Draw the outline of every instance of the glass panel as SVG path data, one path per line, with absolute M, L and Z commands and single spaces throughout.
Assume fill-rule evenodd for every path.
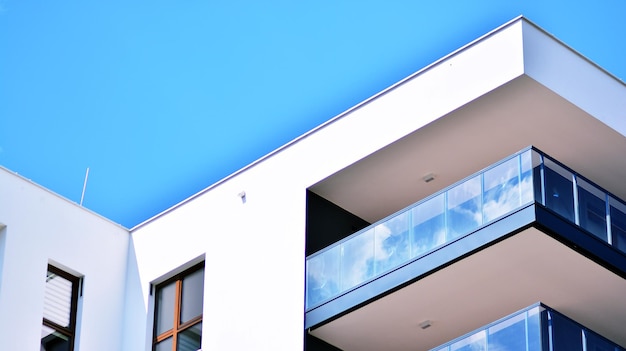
M 545 159 L 545 168 L 546 202 L 545 206 L 554 211 L 572 222 L 575 222 L 574 211 L 572 174 L 560 166 L 548 159 Z
M 481 197 L 481 178 L 480 175 L 468 180 L 454 187 L 447 192 L 447 209 L 448 239 L 452 239 L 469 232 L 482 224 Z
M 616 351 L 616 345 L 603 338 L 596 334 L 587 330 L 584 330 L 584 334 L 586 343 L 586 347 L 585 351 Z
M 488 329 L 488 351 L 526 351 L 526 327 L 525 312 L 496 324 Z
M 374 228 L 375 236 L 375 274 L 381 273 L 398 266 L 409 259 L 409 243 L 408 230 L 409 226 L 408 219 L 408 212 L 404 212 L 378 225 Z
M 46 280 L 44 302 L 44 308 L 43 317 L 46 319 L 64 327 L 70 327 L 70 322 L 72 295 L 72 282 L 52 272 L 48 271 Z
M 606 212 L 605 193 L 596 188 L 582 179 L 578 178 L 577 180 L 579 203 L 579 216 L 580 226 L 606 242 L 608 243 L 606 221 Z
M 155 345 L 155 351 L 172 351 L 173 345 L 173 338 L 171 337 L 162 341 Z
M 537 154 L 534 150 L 530 150 L 525 152 L 519 156 L 521 173 L 520 185 L 520 189 L 521 205 L 524 205 L 535 200 L 535 196 L 534 192 L 535 190 L 533 186 L 533 168 L 540 163 L 540 158 L 538 152 Z M 540 195 L 540 187 L 536 187 L 538 188 Z
M 182 300 L 180 322 L 184 323 L 203 314 L 203 298 L 204 276 L 204 269 L 200 269 L 184 277 L 182 283 Z
M 626 252 L 626 206 L 614 199 L 610 197 L 610 209 L 611 225 L 612 241 L 612 245 L 617 248 L 623 252 Z
M 461 340 L 456 342 L 450 346 L 450 351 L 482 351 L 486 350 L 486 331 L 482 330 L 465 338 Z
M 310 258 L 306 261 L 307 267 L 307 302 L 309 308 L 338 294 L 340 286 L 340 246 L 338 245 L 328 250 Z
M 374 246 L 374 230 L 370 229 L 346 241 L 341 244 L 341 290 L 343 291 L 362 283 L 373 276 Z
M 157 335 L 158 335 L 173 328 L 174 320 L 175 295 L 176 291 L 176 287 L 175 282 L 174 282 L 159 288 L 157 292 L 156 302 L 157 312 L 156 324 L 157 328 Z
M 484 172 L 483 219 L 485 223 L 510 212 L 521 205 L 521 195 L 519 185 L 520 169 L 519 158 L 515 157 L 499 165 Z
M 41 346 L 40 351 L 70 351 L 70 341 L 68 337 L 44 325 L 42 326 L 41 341 Z
M 548 349 L 543 347 L 542 330 L 542 320 L 545 320 L 547 317 L 547 311 L 541 307 L 536 307 L 528 311 L 527 322 L 527 326 L 528 332 L 527 337 L 528 351 L 540 351 Z M 543 325 L 547 325 L 547 323 L 543 322 Z
M 412 250 L 412 257 L 414 257 L 444 243 L 446 239 L 445 217 L 444 206 L 444 193 L 426 201 L 418 205 L 411 210 L 413 222 L 413 230 L 411 246 Z
M 553 351 L 582 351 L 582 330 L 577 324 L 555 312 L 551 312 L 549 313 L 552 323 Z
M 202 332 L 202 323 L 198 323 L 186 329 L 178 334 L 177 345 L 177 351 L 195 351 L 199 350 L 201 346 Z

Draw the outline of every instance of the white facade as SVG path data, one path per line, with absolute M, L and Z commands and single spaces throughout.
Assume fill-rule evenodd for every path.
M 572 137 L 584 144 L 584 152 L 609 152 L 618 159 L 626 149 L 626 90 L 620 82 L 524 20 L 519 18 L 439 61 L 162 214 L 129 231 L 6 170 L 0 172 L 0 350 L 39 350 L 46 266 L 51 264 L 85 279 L 79 303 L 75 350 L 151 350 L 154 304 L 151 286 L 198 262 L 205 261 L 205 279 L 202 348 L 206 350 L 303 350 L 304 327 L 306 191 L 310 188 L 331 201 L 373 222 L 527 145 L 538 144 L 548 152 L 588 171 L 589 176 L 616 194 L 626 196 L 626 188 L 619 185 L 626 174 L 626 166 L 605 160 L 585 161 L 567 145 L 535 127 L 541 116 L 505 113 L 501 125 L 480 119 L 466 109 L 480 109 L 492 99 L 499 101 L 515 100 L 516 94 L 540 94 L 547 99 L 543 107 L 551 112 L 555 125 L 570 117 L 576 126 L 571 128 Z M 395 155 L 392 149 L 415 140 L 414 154 L 398 153 L 409 165 L 393 174 L 394 180 L 372 168 L 378 154 Z M 432 171 L 438 176 L 435 188 L 412 189 L 422 176 Z M 592 138 L 582 141 L 576 136 L 597 130 L 607 135 L 602 146 Z M 505 141 L 484 136 L 517 127 L 516 137 Z M 471 136 L 455 124 L 458 120 L 472 124 Z M 350 176 L 360 168 L 370 174 L 370 178 Z M 556 115 L 575 105 L 577 114 Z M 452 170 L 436 164 L 433 159 L 456 166 Z M 525 120 L 530 126 L 525 130 L 513 121 Z M 575 72 L 577 79 L 565 80 Z

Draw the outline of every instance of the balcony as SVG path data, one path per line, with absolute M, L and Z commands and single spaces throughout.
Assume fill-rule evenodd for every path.
M 468 351 L 473 350 L 492 351 L 496 350 L 523 351 L 540 351 L 544 350 L 561 351 L 576 351 L 591 350 L 622 351 L 626 350 L 543 304 L 536 304 L 513 314 L 436 348 L 431 351 Z
M 491 243 L 528 226 L 536 220 L 535 206 L 562 222 L 576 227 L 583 234 L 584 239 L 611 251 L 623 261 L 626 250 L 626 205 L 614 196 L 535 148 L 527 148 L 475 174 L 365 228 L 307 257 L 306 294 L 307 328 L 318 326 L 325 321 L 394 291 Z M 492 235 L 478 243 L 479 234 L 492 230 Z

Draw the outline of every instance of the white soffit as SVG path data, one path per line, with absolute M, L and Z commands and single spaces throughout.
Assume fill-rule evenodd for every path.
M 461 107 L 448 111 L 428 124 L 412 130 L 408 126 L 403 137 L 356 162 L 310 187 L 312 191 L 351 212 L 370 222 L 374 222 L 467 176 L 529 145 L 534 145 L 621 198 L 626 199 L 626 188 L 622 185 L 626 175 L 626 164 L 623 157 L 626 153 L 626 138 L 621 130 L 626 123 L 626 86 L 610 75 L 523 19 L 519 19 L 499 30 L 515 30 L 523 27 L 524 41 L 524 67 L 528 72 L 503 84 L 493 84 L 490 91 L 475 98 Z M 418 112 L 424 101 L 400 92 L 404 111 L 413 109 Z M 593 87 L 605 89 L 594 94 L 604 96 L 596 102 L 588 97 L 586 81 L 596 82 Z M 394 108 L 377 118 L 393 121 Z M 560 66 L 559 70 L 539 69 L 543 60 L 548 65 Z M 427 184 L 422 181 L 423 176 L 433 173 L 435 180 Z M 384 95 L 394 95 L 400 87 L 388 90 Z M 488 41 L 497 36 L 492 34 L 480 40 Z M 476 43 L 463 49 L 471 53 Z M 428 68 L 447 63 L 445 59 Z M 410 80 L 419 80 L 421 74 L 417 74 Z M 367 110 L 369 102 L 358 108 Z M 589 111 L 598 112 L 600 116 L 591 115 Z M 559 64 L 564 59 L 572 64 Z M 569 87 L 566 91 L 556 85 Z M 470 71 L 474 67 L 463 67 Z M 494 72 L 503 71 L 498 67 Z M 503 49 L 512 47 L 503 45 Z

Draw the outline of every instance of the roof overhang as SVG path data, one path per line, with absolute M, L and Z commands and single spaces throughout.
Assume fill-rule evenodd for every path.
M 431 102 L 421 99 L 425 87 L 414 88 L 421 79 L 430 79 L 431 71 L 444 70 L 450 65 L 456 65 L 455 78 L 441 77 L 427 83 L 440 85 L 439 80 L 444 78 L 455 84 L 445 87 L 455 101 L 455 86 L 464 92 L 476 85 L 482 85 L 461 107 L 449 104 L 450 109 L 420 128 L 406 131 L 406 135 L 310 187 L 313 192 L 370 222 L 374 222 L 471 174 L 502 158 L 530 145 L 534 145 L 621 198 L 626 198 L 626 188 L 622 185 L 626 176 L 626 164 L 623 160 L 626 153 L 626 85 L 522 18 L 512 22 L 421 71 L 340 118 L 368 116 L 381 108 L 374 105 L 377 99 L 393 100 L 393 107 L 389 107 L 388 114 L 406 113 L 419 120 L 426 111 L 422 106 L 426 103 L 446 105 L 445 99 Z M 503 62 L 490 64 L 497 67 L 491 70 L 482 66 L 480 77 L 471 73 L 475 68 L 463 61 L 480 62 L 478 55 L 492 53 L 501 46 L 501 50 L 521 49 Z M 522 61 L 523 73 L 503 83 L 490 75 L 500 76 L 504 70 L 500 66 L 511 65 L 510 71 L 515 71 Z M 502 45 L 495 39 L 499 32 L 514 31 Z M 484 53 L 481 45 L 494 39 L 495 47 Z M 429 174 L 436 176 L 434 181 L 427 183 L 421 178 Z M 485 82 L 492 82 L 490 88 L 482 87 Z M 396 99 L 387 97 L 396 94 Z

